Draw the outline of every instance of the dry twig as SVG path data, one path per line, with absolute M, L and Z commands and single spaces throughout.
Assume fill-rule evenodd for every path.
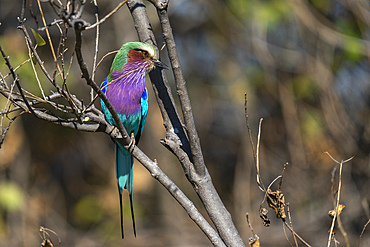
M 337 196 L 336 200 L 333 200 L 334 208 L 334 214 L 332 222 L 330 229 L 328 242 L 326 247 L 330 247 L 331 239 L 334 237 L 333 232 L 337 216 L 339 220 L 339 209 L 340 203 L 339 205 L 341 191 L 342 185 L 342 180 L 341 182 L 342 177 L 342 173 L 343 165 L 344 163 L 348 162 L 354 158 L 354 156 L 344 161 L 342 159 L 340 162 L 335 159 L 327 152 L 325 152 L 335 163 L 339 164 L 339 174 L 338 183 Z M 341 225 L 340 229 L 342 234 L 345 239 L 346 245 L 349 246 L 349 243 L 347 235 L 343 227 Z M 332 193 L 334 196 L 333 185 L 335 169 L 333 170 L 332 181 Z

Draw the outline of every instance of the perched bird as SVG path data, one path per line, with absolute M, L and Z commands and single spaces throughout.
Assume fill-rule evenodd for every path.
M 116 55 L 112 64 L 109 75 L 101 85 L 102 92 L 106 95 L 108 99 L 116 111 L 127 132 L 131 136 L 132 144 L 138 144 L 146 120 L 148 109 L 148 102 L 147 91 L 145 85 L 145 75 L 155 67 L 166 68 L 164 64 L 157 59 L 156 51 L 150 44 L 139 42 L 129 42 L 122 46 Z M 127 189 L 129 194 L 134 234 L 136 237 L 136 231 L 133 207 L 133 189 L 134 157 L 117 142 L 115 142 L 115 158 L 116 174 L 120 203 L 121 229 L 122 238 L 124 238 L 122 207 L 122 195 L 123 189 Z M 111 114 L 101 99 L 101 108 L 107 121 L 112 125 L 116 125 L 114 120 Z

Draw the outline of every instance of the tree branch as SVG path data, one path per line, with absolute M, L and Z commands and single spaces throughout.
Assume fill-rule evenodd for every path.
M 206 172 L 201 148 L 199 139 L 194 120 L 190 101 L 186 86 L 186 82 L 184 77 L 182 71 L 177 52 L 176 46 L 173 35 L 167 11 L 167 7 L 168 1 L 166 0 L 156 1 L 155 4 L 160 21 L 162 29 L 163 36 L 166 43 L 166 46 L 173 71 L 174 78 L 176 83 L 177 93 L 179 97 L 185 124 L 185 128 L 187 135 L 189 139 L 191 150 L 194 161 L 194 166 L 198 175 L 200 176 L 204 176 Z
M 183 167 L 186 175 L 189 181 L 192 185 L 200 198 L 210 218 L 214 224 L 222 239 L 227 246 L 245 246 L 235 227 L 230 214 L 225 207 L 216 190 L 213 185 L 212 180 L 204 163 L 203 157 L 191 110 L 190 102 L 179 62 L 167 12 L 167 1 L 151 1 L 156 6 L 162 29 L 170 57 L 171 64 L 175 75 L 177 88 L 185 121 L 185 129 L 189 140 L 179 139 L 175 138 L 169 142 L 167 137 L 174 136 L 179 129 L 167 131 L 166 135 L 166 143 L 168 148 L 177 156 Z M 145 6 L 141 0 L 129 0 L 128 6 L 132 14 L 139 37 L 141 41 L 146 42 L 154 40 L 147 15 L 145 10 Z M 185 157 L 183 153 L 179 152 L 179 143 L 189 143 L 191 150 L 191 156 Z M 162 101 L 158 101 L 163 116 L 169 116 L 170 120 L 176 117 L 172 112 L 163 113 L 167 110 L 161 106 Z M 158 92 L 155 87 L 154 92 L 164 94 L 167 99 L 172 99 L 171 92 L 168 87 L 161 87 L 168 90 Z M 189 164 L 188 161 L 192 161 L 192 156 L 194 159 L 194 163 Z M 163 99 L 163 95 L 160 98 L 157 94 L 157 99 Z M 166 78 L 162 72 L 162 78 Z M 166 82 L 166 79 L 161 80 Z

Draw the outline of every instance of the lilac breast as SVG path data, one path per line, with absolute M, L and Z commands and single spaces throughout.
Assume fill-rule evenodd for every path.
M 111 83 L 107 88 L 106 94 L 109 100 L 117 112 L 121 117 L 126 116 L 127 120 L 131 115 L 141 114 L 141 102 L 140 100 L 145 88 L 145 67 L 137 67 L 136 69 L 132 70 L 132 68 L 127 68 L 122 72 L 116 71 L 112 72 L 112 77 L 117 80 Z M 132 71 L 134 72 L 129 73 L 128 71 Z

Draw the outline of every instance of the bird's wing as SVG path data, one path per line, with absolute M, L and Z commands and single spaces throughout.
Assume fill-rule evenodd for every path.
M 139 141 L 145 124 L 147 116 L 148 110 L 148 99 L 147 90 L 146 87 L 141 98 L 141 119 L 139 127 L 137 134 L 135 138 L 136 144 L 137 145 Z

